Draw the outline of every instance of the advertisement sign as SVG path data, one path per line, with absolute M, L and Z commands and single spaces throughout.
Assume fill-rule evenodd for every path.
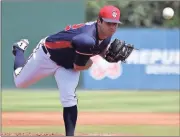
M 126 63 L 120 63 L 122 62 L 114 63 L 109 63 L 99 56 L 92 57 L 93 65 L 88 71 L 84 71 L 83 76 L 84 88 L 91 89 L 144 89 L 149 90 L 153 89 L 160 90 L 158 89 L 171 90 L 179 90 L 180 63 L 180 59 L 179 38 L 179 29 L 170 30 L 166 29 L 161 30 L 149 29 L 141 29 L 143 30 L 135 29 L 131 30 L 123 30 L 119 31 L 115 34 L 114 38 L 118 38 L 124 40 L 129 43 L 133 43 L 139 50 L 134 51 L 128 58 Z M 134 38 L 129 36 L 134 35 Z

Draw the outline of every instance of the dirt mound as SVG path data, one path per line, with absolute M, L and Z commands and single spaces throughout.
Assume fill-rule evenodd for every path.
M 64 136 L 64 135 L 56 133 L 33 133 L 27 132 L 29 133 L 2 133 L 1 135 L 2 137 L 5 136 Z M 122 134 L 90 134 L 78 133 L 74 136 L 132 136 L 134 135 Z
M 62 134 L 50 133 L 34 133 L 28 132 L 26 133 L 2 133 L 1 136 L 64 136 Z
M 178 113 L 171 114 L 169 113 L 123 113 L 119 112 L 115 113 L 107 113 L 103 112 L 103 113 L 92 112 L 88 113 L 80 112 L 78 118 L 77 124 L 80 125 L 169 125 L 180 126 L 179 115 Z M 2 115 L 2 125 L 3 127 L 8 126 L 36 126 L 40 125 L 45 126 L 53 126 L 64 125 L 63 119 L 63 115 L 62 113 L 54 112 L 3 112 Z
M 108 113 L 102 112 L 104 113 L 89 112 L 85 113 L 80 112 L 78 118 L 77 124 L 80 125 L 163 125 L 165 126 L 170 125 L 175 126 L 179 126 L 180 124 L 179 118 L 180 118 L 178 113 L 171 113 L 173 114 L 167 113 L 117 113 Z M 54 112 L 3 112 L 2 115 L 2 125 L 4 128 L 10 126 L 51 126 L 62 125 L 64 124 L 63 119 L 63 115 L 62 113 Z M 2 133 L 1 136 L 64 136 L 63 134 L 55 133 L 34 133 L 28 132 L 26 133 Z M 134 136 L 136 135 L 122 134 L 92 134 L 76 133 L 77 136 Z M 141 135 L 137 135 L 135 136 L 139 136 Z

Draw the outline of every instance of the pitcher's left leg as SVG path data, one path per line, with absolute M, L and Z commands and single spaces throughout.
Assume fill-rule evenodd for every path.
M 76 125 L 78 111 L 77 108 L 77 104 L 76 89 L 77 86 L 79 81 L 80 72 L 75 71 L 70 69 L 66 69 L 61 67 L 56 71 L 55 76 L 55 77 L 58 87 L 60 91 L 60 99 L 63 106 L 64 107 L 63 112 L 64 122 L 65 126 L 66 136 L 74 136 L 74 133 Z

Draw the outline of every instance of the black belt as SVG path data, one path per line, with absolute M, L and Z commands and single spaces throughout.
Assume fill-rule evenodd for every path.
M 43 44 L 42 47 L 42 48 L 45 54 L 52 60 L 53 60 L 51 57 L 51 55 L 48 50 Z
M 44 45 L 43 44 L 42 48 L 46 55 L 48 52 L 48 51 Z

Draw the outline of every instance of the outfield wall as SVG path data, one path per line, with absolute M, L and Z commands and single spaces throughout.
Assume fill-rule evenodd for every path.
M 40 40 L 48 35 L 55 33 L 63 29 L 67 25 L 76 23 L 83 22 L 85 17 L 85 2 L 82 0 L 75 1 L 69 0 L 52 0 L 54 1 L 30 0 L 26 1 L 22 0 L 4 0 L 1 5 L 2 19 L 2 48 L 1 46 L 2 52 L 2 65 L 1 69 L 2 75 L 2 88 L 14 88 L 13 75 L 13 62 L 14 58 L 11 53 L 12 45 L 15 42 L 23 38 L 29 39 L 30 43 L 29 47 L 25 54 L 27 58 L 31 53 Z M 55 79 L 51 77 L 40 81 L 38 84 L 31 86 L 31 88 L 49 88 L 56 87 Z
M 111 65 L 97 57 L 94 58 L 95 64 L 89 71 L 83 72 L 80 79 L 79 88 L 86 89 L 158 89 L 168 89 L 177 90 L 179 87 L 179 52 L 180 50 L 179 45 L 180 29 L 152 29 L 134 28 L 124 29 L 124 28 L 118 30 L 113 37 L 119 38 L 133 44 L 141 50 L 135 51 L 129 58 L 126 64 L 111 64 Z M 1 45 L 2 55 L 1 80 L 2 88 L 14 88 L 13 75 L 13 62 L 14 58 L 11 53 L 12 44 L 22 38 L 28 38 L 30 41 L 30 46 L 24 56 L 28 57 L 40 39 L 50 34 L 52 34 L 60 30 L 69 24 L 79 23 L 84 21 L 85 17 L 85 5 L 84 1 L 79 1 L 65 0 L 49 2 L 49 1 L 39 1 L 24 1 L 18 0 L 16 1 L 2 1 L 2 40 Z M 53 77 L 48 77 L 29 88 L 57 88 L 56 83 Z

